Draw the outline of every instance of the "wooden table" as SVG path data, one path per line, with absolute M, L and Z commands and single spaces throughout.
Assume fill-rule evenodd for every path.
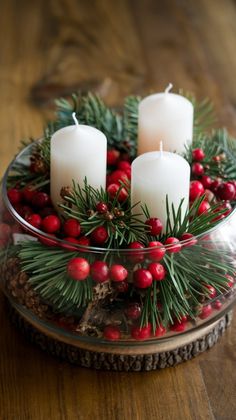
M 54 98 L 68 94 L 76 90 L 95 90 L 110 104 L 119 105 L 125 95 L 132 93 L 144 94 L 152 90 L 161 91 L 171 80 L 176 88 L 194 91 L 199 99 L 208 96 L 215 102 L 220 124 L 228 126 L 232 134 L 236 135 L 236 49 L 236 3 L 232 0 L 165 0 L 121 0 L 117 1 L 101 0 L 22 1 L 2 0 L 0 18 L 0 134 L 1 174 L 17 149 L 21 138 L 40 135 L 46 118 L 52 115 Z M 141 374 L 99 372 L 76 368 L 53 359 L 27 343 L 9 323 L 1 297 L 0 306 L 0 420 L 22 420 L 97 419 L 101 420 L 192 419 L 208 419 L 231 420 L 236 417 L 236 319 L 216 347 L 190 362 L 168 370 Z

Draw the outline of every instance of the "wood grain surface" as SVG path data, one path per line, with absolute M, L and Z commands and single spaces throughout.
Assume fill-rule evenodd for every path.
M 125 95 L 132 93 L 146 93 L 152 90 L 160 91 L 171 81 L 176 88 L 194 91 L 199 99 L 208 96 L 215 102 L 220 124 L 228 127 L 232 134 L 236 135 L 236 3 L 232 0 L 121 0 L 117 1 L 107 0 L 1 0 L 0 16 L 0 137 L 1 175 L 17 150 L 20 139 L 29 136 L 40 136 L 46 119 L 53 113 L 53 99 L 79 89 L 83 91 L 90 89 L 95 90 L 110 104 L 119 105 Z M 214 348 L 192 361 L 171 369 L 148 373 L 105 373 L 76 368 L 53 359 L 27 343 L 9 323 L 1 295 L 0 303 L 0 420 L 88 420 L 143 420 L 150 419 L 176 420 L 201 419 L 234 420 L 236 416 L 236 318 L 225 335 Z

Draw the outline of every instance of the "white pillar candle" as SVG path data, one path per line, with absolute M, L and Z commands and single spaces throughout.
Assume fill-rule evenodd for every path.
M 72 179 L 83 188 L 85 177 L 89 185 L 96 189 L 105 188 L 106 184 L 106 166 L 107 144 L 107 140 L 104 134 L 96 128 L 89 126 L 79 124 L 75 117 L 75 112 L 73 114 L 75 125 L 65 127 L 55 132 L 51 139 L 51 166 L 50 170 L 51 192 L 51 198 L 54 205 L 55 206 L 62 201 L 60 193 L 62 187 L 72 186 Z
M 145 222 L 146 218 L 141 208 L 146 205 L 149 211 L 151 217 L 156 217 L 160 219 L 163 224 L 163 229 L 165 232 L 167 218 L 166 209 L 166 195 L 168 198 L 169 208 L 172 204 L 177 211 L 182 199 L 184 199 L 182 206 L 182 218 L 188 208 L 189 200 L 190 172 L 190 165 L 184 158 L 177 154 L 160 150 L 161 151 L 149 152 L 144 154 L 135 159 L 132 164 L 131 177 L 131 199 L 132 205 L 138 204 L 133 209 L 133 214 L 142 214 L 139 219 Z
M 172 87 L 171 83 L 163 93 L 159 93 L 151 95 L 143 99 L 139 105 L 138 130 L 138 154 L 157 150 L 157 146 L 162 139 L 163 143 L 163 149 L 166 151 L 170 151 L 180 153 L 184 153 L 186 144 L 191 144 L 193 132 L 193 106 L 190 101 L 181 95 L 170 93 L 169 91 Z

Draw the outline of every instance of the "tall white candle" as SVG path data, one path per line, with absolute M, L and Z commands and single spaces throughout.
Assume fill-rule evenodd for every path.
M 138 154 L 157 150 L 157 146 L 162 139 L 163 143 L 163 150 L 181 153 L 185 152 L 185 146 L 187 143 L 191 144 L 193 132 L 193 106 L 190 101 L 181 95 L 170 93 L 169 91 L 172 87 L 171 83 L 163 93 L 159 93 L 151 95 L 143 99 L 139 105 L 138 132 Z
M 135 159 L 132 164 L 131 179 L 131 197 L 132 205 L 137 204 L 133 209 L 133 213 L 143 215 L 138 217 L 144 222 L 146 219 L 141 208 L 146 205 L 149 211 L 151 217 L 157 217 L 162 221 L 164 230 L 165 230 L 167 218 L 166 209 L 166 195 L 168 199 L 169 206 L 174 205 L 175 210 L 177 210 L 182 199 L 184 199 L 182 207 L 182 218 L 188 207 L 189 201 L 190 171 L 190 166 L 186 160 L 178 154 L 162 151 L 149 152 L 142 155 Z
M 59 130 L 53 134 L 51 141 L 51 172 L 50 176 L 51 182 L 51 198 L 55 207 L 61 200 L 60 192 L 62 187 L 72 186 L 72 179 L 82 187 L 84 186 L 84 179 L 87 178 L 88 184 L 97 189 L 101 187 L 105 190 L 106 182 L 106 166 L 107 140 L 104 134 L 96 128 L 84 125 L 80 125 L 73 114 L 75 125 L 68 126 Z

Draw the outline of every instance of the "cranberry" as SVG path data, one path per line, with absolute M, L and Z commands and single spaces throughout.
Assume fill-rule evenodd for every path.
M 168 253 L 178 253 L 181 249 L 182 247 L 180 241 L 176 238 L 174 237 L 170 237 L 166 239 L 165 244 L 166 245 L 168 246 L 167 249 L 166 249 Z M 171 245 L 173 246 L 170 246 Z
M 118 169 L 124 171 L 125 173 L 128 169 L 128 172 L 131 168 L 131 164 L 128 161 L 122 160 L 120 162 L 119 160 L 117 167 Z
M 35 194 L 35 190 L 31 189 L 33 188 L 29 186 L 27 187 L 25 187 L 22 192 L 23 198 L 25 202 L 30 203 L 32 202 L 33 197 Z
M 86 247 L 90 246 L 90 239 L 86 236 L 81 236 L 81 237 L 77 239 L 77 243 L 81 245 Z M 83 250 L 81 247 L 81 251 L 84 251 L 86 250 Z
M 9 201 L 10 201 L 13 206 L 20 203 L 22 199 L 22 192 L 15 188 L 11 188 L 13 189 L 9 189 L 7 193 Z
M 199 316 L 201 319 L 205 319 L 209 317 L 211 315 L 212 311 L 212 307 L 209 303 L 208 305 L 205 305 L 202 309 L 199 315 Z
M 91 266 L 91 275 L 94 281 L 98 283 L 102 283 L 108 280 L 109 278 L 109 270 L 108 266 L 105 262 L 97 260 L 98 261 L 94 261 L 94 262 Z
M 221 184 L 220 184 L 216 192 L 218 196 L 221 200 L 229 200 L 229 201 L 234 199 L 235 195 L 235 188 L 233 184 L 229 182 L 225 182 Z
M 49 207 L 45 207 L 41 209 L 40 209 L 39 213 L 42 218 L 44 218 L 49 215 L 53 215 L 52 214 L 56 215 L 56 212 L 54 208 L 52 207 L 47 206 Z
M 154 236 L 158 235 L 162 232 L 163 226 L 161 220 L 157 218 L 151 218 L 147 220 L 146 221 L 145 223 L 148 227 L 148 232 L 149 234 Z
M 166 333 L 166 329 L 161 323 L 160 325 L 156 327 L 155 334 L 154 332 L 155 337 L 159 337 L 164 335 Z
M 233 276 L 226 274 L 225 276 L 227 279 L 228 280 L 227 285 L 229 288 L 232 288 L 234 284 L 234 280 Z
M 220 300 L 218 298 L 213 304 L 214 309 L 219 310 L 222 308 L 222 304 Z
M 111 183 L 107 188 L 107 192 L 111 200 L 112 200 L 117 197 L 118 201 L 120 202 L 124 202 L 128 197 L 128 193 L 126 189 L 124 187 L 120 188 L 120 186 L 116 183 Z M 118 192 L 119 190 L 119 194 Z M 118 193 L 118 197 L 117 195 Z
M 88 262 L 86 259 L 79 257 L 75 257 L 70 260 L 67 265 L 67 272 L 69 276 L 73 279 L 78 281 L 82 281 L 86 279 L 88 276 L 90 271 L 90 267 Z
M 47 206 L 50 202 L 50 198 L 48 194 L 43 192 L 37 192 L 33 195 L 32 200 L 32 205 L 37 208 L 43 208 Z
M 190 186 L 190 200 L 193 201 L 198 197 L 202 196 L 204 193 L 204 188 L 203 184 L 199 181 L 191 181 Z
M 192 168 L 192 173 L 197 176 L 200 176 L 204 174 L 204 168 L 202 164 L 198 162 L 194 162 L 196 163 L 193 163 Z
M 124 282 L 118 282 L 114 283 L 116 291 L 119 293 L 126 293 L 128 291 L 129 287 L 129 285 L 127 281 L 122 281 Z
M 120 182 L 125 183 L 127 183 L 128 179 L 127 174 L 122 170 L 116 170 L 109 174 L 109 183 L 112 184 L 120 184 Z
M 192 156 L 193 160 L 198 161 L 200 161 L 204 159 L 205 158 L 205 154 L 203 150 L 201 148 L 197 148 L 192 151 Z
M 164 279 L 166 274 L 166 272 L 165 268 L 162 264 L 155 262 L 152 263 L 148 265 L 148 269 L 150 272 L 153 278 L 153 280 L 160 281 Z
M 130 303 L 126 309 L 125 308 L 125 313 L 128 318 L 134 320 L 136 320 L 140 317 L 141 313 L 141 308 L 139 304 L 137 303 Z
M 185 331 L 186 327 L 186 322 L 182 321 L 176 320 L 170 327 L 171 330 L 177 332 L 181 332 Z
M 144 254 L 140 251 L 145 248 L 144 247 L 140 242 L 136 241 L 133 242 L 128 245 L 128 249 L 134 250 L 131 252 L 128 252 L 127 254 L 130 260 L 131 260 L 134 262 L 141 262 L 144 258 Z M 137 251 L 133 251 L 135 250 L 137 250 Z
M 153 281 L 153 277 L 150 271 L 145 269 L 139 268 L 134 273 L 134 285 L 138 288 L 144 289 L 150 287 Z
M 109 271 L 110 279 L 115 282 L 120 282 L 124 281 L 127 277 L 128 276 L 128 272 L 125 268 L 124 266 L 116 264 L 115 264 L 111 266 Z
M 60 224 L 61 225 L 59 217 L 55 215 L 48 215 L 50 216 L 46 216 L 42 221 L 42 228 L 45 232 L 49 233 L 53 233 L 57 232 L 60 228 Z
M 42 219 L 40 215 L 38 214 L 32 214 L 26 217 L 26 221 L 34 227 L 38 229 L 42 228 L 41 227 Z
M 198 209 L 198 215 L 200 215 L 207 212 L 210 208 L 210 205 L 208 201 L 204 200 L 203 200 L 200 205 Z
M 104 245 L 108 238 L 108 233 L 105 227 L 103 226 L 98 226 L 98 227 L 94 229 L 94 230 L 91 234 L 91 239 L 94 244 L 99 245 Z
M 186 232 L 185 234 L 184 232 L 182 236 L 181 236 L 180 240 L 186 242 L 182 244 L 181 243 L 182 247 L 186 247 L 195 245 L 197 243 L 197 239 L 193 236 L 193 234 Z
M 120 152 L 118 150 L 112 149 L 107 151 L 107 164 L 108 166 L 112 166 L 116 165 L 117 162 L 120 156 Z
M 103 333 L 103 335 L 105 339 L 113 341 L 118 340 L 120 339 L 121 335 L 120 328 L 118 326 L 108 325 L 104 328 Z
M 156 261 L 160 261 L 164 257 L 166 250 L 162 243 L 157 241 L 152 241 L 148 243 L 148 248 L 154 248 L 153 250 L 149 251 L 148 255 L 151 260 Z
M 79 236 L 81 231 L 80 223 L 75 219 L 71 218 L 67 219 L 69 220 L 66 220 L 63 226 L 63 229 L 65 234 L 70 237 L 75 237 L 75 238 Z
M 216 297 L 216 295 L 217 293 L 215 288 L 209 284 L 203 285 L 206 286 L 204 287 L 208 289 L 208 293 L 207 294 L 209 298 L 214 299 L 212 298 Z
M 202 184 L 205 189 L 210 189 L 211 186 L 213 181 L 212 180 L 209 176 L 205 175 L 203 175 L 200 181 L 201 181 Z
M 147 325 L 142 327 L 134 326 L 131 330 L 131 335 L 134 339 L 139 340 L 144 340 L 150 338 L 151 334 L 151 325 L 149 322 Z
M 107 204 L 103 202 L 98 202 L 100 203 L 97 203 L 96 207 L 96 211 L 101 214 L 103 214 L 107 213 L 108 209 L 108 208 Z
M 77 251 L 78 249 L 78 247 L 71 245 L 68 244 L 63 242 L 62 247 L 70 251 Z M 76 238 L 72 237 L 65 237 L 64 240 L 65 242 L 69 242 L 73 244 L 73 242 L 76 246 L 78 244 L 78 240 Z
M 221 184 L 221 181 L 217 179 L 213 181 L 212 182 L 210 187 L 209 187 L 212 192 L 216 193 L 218 189 L 218 188 Z

